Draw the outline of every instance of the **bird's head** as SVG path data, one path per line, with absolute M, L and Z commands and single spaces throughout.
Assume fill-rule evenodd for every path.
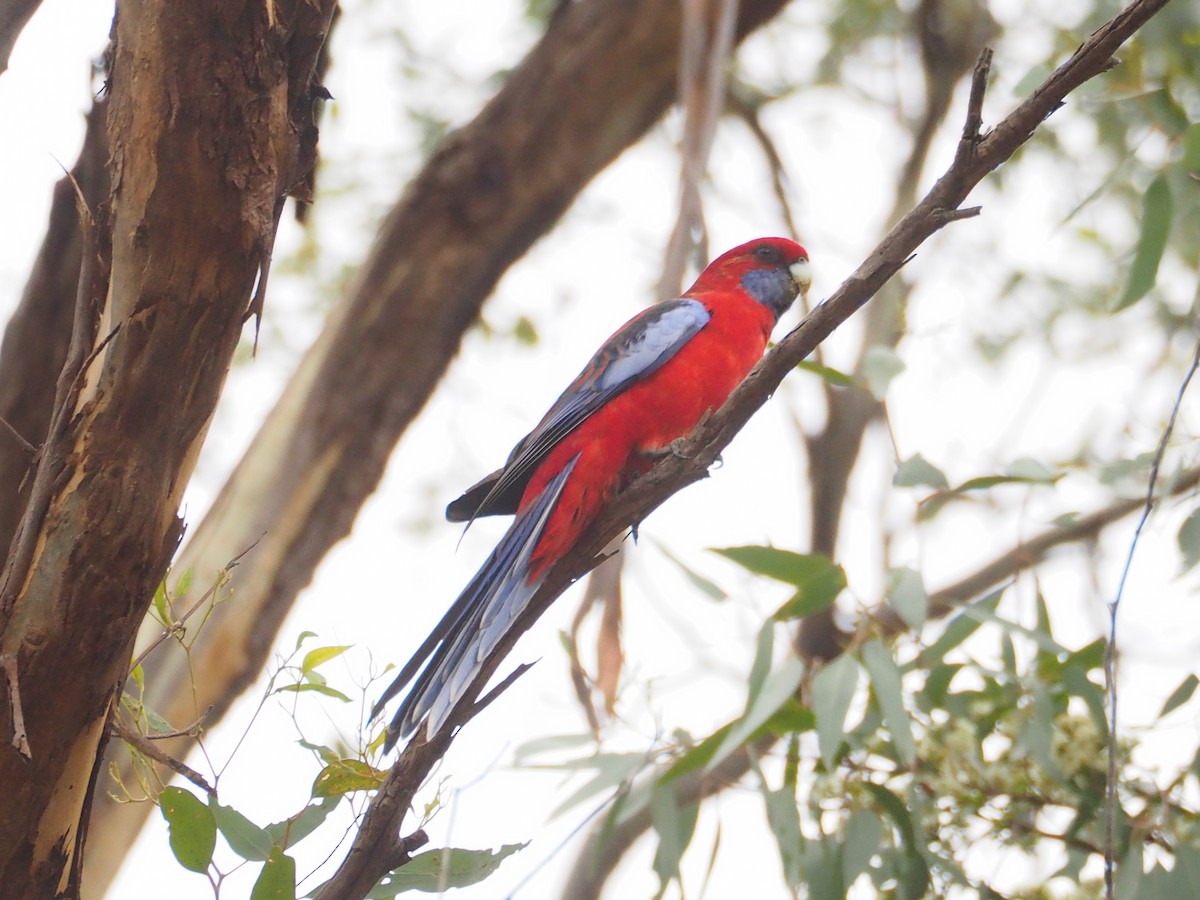
M 769 309 L 776 320 L 791 306 L 798 294 L 806 292 L 811 282 L 811 275 L 807 251 L 799 244 L 786 238 L 776 237 L 764 237 L 745 243 L 726 252 L 713 261 L 700 276 L 695 288 L 740 288 L 753 299 Z

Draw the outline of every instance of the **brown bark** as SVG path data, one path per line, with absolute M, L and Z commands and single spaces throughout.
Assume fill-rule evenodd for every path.
M 7 70 L 11 52 L 22 30 L 40 5 L 41 0 L 0 0 L 0 74 Z
M 328 549 L 348 532 L 359 507 L 376 486 L 395 442 L 424 405 L 500 275 L 553 225 L 591 178 L 638 138 L 661 116 L 675 95 L 680 15 L 676 1 L 589 0 L 568 5 L 478 118 L 449 137 L 388 215 L 362 269 L 214 505 L 181 554 L 174 571 L 189 571 L 199 591 L 212 583 L 231 558 L 258 542 L 230 575 L 234 601 L 219 606 L 187 665 L 181 653 L 157 651 L 146 661 L 147 704 L 174 722 L 190 721 L 211 704 L 210 724 L 260 670 L 286 612 Z M 106 882 L 148 812 L 141 806 L 116 804 L 99 798 L 96 833 L 104 832 L 107 852 L 95 854 L 88 874 L 89 890 Z M 785 0 L 747 0 L 739 5 L 739 39 L 779 11 Z M 187 739 L 179 739 L 171 752 L 186 753 Z
M 65 360 L 70 337 L 83 247 L 77 204 L 79 194 L 91 209 L 107 197 L 109 181 L 106 166 L 105 104 L 99 101 L 88 114 L 84 142 L 75 168 L 55 185 L 47 232 L 18 307 L 7 324 L 0 348 L 0 491 L 0 548 L 7 551 L 28 497 L 31 474 L 35 465 L 34 450 L 45 438 L 54 404 L 56 380 Z
M 83 261 L 70 344 L 30 496 L 0 580 L 0 658 L 5 674 L 0 714 L 0 783 L 6 786 L 0 817 L 0 883 L 12 897 L 77 896 L 89 791 L 98 768 L 109 708 L 126 675 L 135 632 L 182 534 L 176 511 L 236 346 L 253 286 L 265 269 L 281 199 L 312 162 L 310 75 L 334 4 L 274 3 L 270 8 L 233 2 L 201 5 L 130 0 L 120 6 L 108 117 L 110 199 L 85 217 Z

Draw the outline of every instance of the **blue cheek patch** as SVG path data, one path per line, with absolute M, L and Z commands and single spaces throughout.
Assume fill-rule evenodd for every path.
M 777 319 L 790 306 L 795 297 L 796 289 L 788 273 L 779 269 L 752 269 L 741 276 L 740 283 L 744 290 L 759 303 L 770 309 Z

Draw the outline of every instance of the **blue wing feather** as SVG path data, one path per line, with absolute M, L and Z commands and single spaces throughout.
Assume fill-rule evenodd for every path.
M 574 458 L 551 480 L 531 505 L 519 515 L 487 561 L 373 708 L 372 718 L 376 717 L 384 705 L 420 673 L 389 726 L 384 750 L 390 750 L 400 738 L 413 733 L 422 720 L 428 718 L 427 734 L 431 736 L 441 728 L 463 694 L 478 675 L 484 663 L 523 612 L 541 584 L 543 577 L 527 582 L 530 559 L 578 457 Z
M 612 398 L 658 370 L 708 323 L 710 315 L 702 303 L 687 297 L 656 304 L 634 318 L 603 345 L 567 389 L 563 392 L 533 431 L 517 444 L 503 468 L 485 478 L 447 507 L 447 518 L 452 521 L 469 521 L 479 516 L 513 513 L 532 473 L 551 450 L 568 434 Z

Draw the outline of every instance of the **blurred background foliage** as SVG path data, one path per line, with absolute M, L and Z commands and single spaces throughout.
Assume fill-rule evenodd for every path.
M 527 895 L 550 896 L 557 888 L 535 878 L 575 876 L 573 898 L 608 885 L 609 896 L 729 896 L 719 885 L 739 882 L 757 897 L 1101 897 L 1108 722 L 1103 674 L 1106 603 L 1114 600 L 1133 520 L 1114 516 L 1116 525 L 1065 538 L 1046 561 L 1019 559 L 1027 537 L 1069 530 L 1091 512 L 1144 494 L 1155 452 L 1196 349 L 1200 272 L 1200 5 L 1172 1 L 1121 53 L 1119 66 L 1079 90 L 971 199 L 984 207 L 982 219 L 955 224 L 928 244 L 876 304 L 897 313 L 881 333 L 853 320 L 773 402 L 781 441 L 757 463 L 792 471 L 739 503 L 763 547 L 715 558 L 698 550 L 712 535 L 679 536 L 667 520 L 626 583 L 627 600 L 679 606 L 672 634 L 629 634 L 617 714 L 593 734 L 563 725 L 560 733 L 520 737 L 508 763 L 552 775 L 558 816 L 545 827 L 551 838 L 463 867 L 462 885 L 490 877 L 461 896 L 495 896 L 518 877 Z M 791 220 L 817 263 L 819 295 L 828 293 L 948 163 L 960 130 L 970 69 L 980 42 L 997 50 L 984 123 L 996 121 L 1111 15 L 1117 4 L 1080 1 L 798 0 L 738 51 L 729 73 L 734 86 L 702 190 L 714 252 L 746 231 L 786 231 Z M 469 119 L 536 38 L 560 5 L 541 0 L 506 5 L 506 24 L 494 35 L 509 61 L 470 52 L 479 39 L 466 17 L 451 28 L 414 24 L 412 4 L 348 2 L 335 41 L 318 202 L 276 270 L 287 319 L 270 315 L 260 348 L 269 366 L 286 367 L 351 277 L 379 217 L 440 141 Z M 1195 728 L 1199 504 L 1193 487 L 1179 490 L 1200 463 L 1194 394 L 1184 397 L 1159 470 L 1159 504 L 1138 553 L 1151 571 L 1126 597 L 1117 656 L 1123 705 L 1115 856 L 1120 860 L 1118 897 L 1200 896 L 1200 732 Z M 537 370 L 541 354 L 583 358 L 559 342 L 574 329 L 594 345 L 595 267 L 628 268 L 629 312 L 649 296 L 669 230 L 680 121 L 672 114 L 603 175 L 560 224 L 503 283 L 465 348 L 486 370 L 452 374 L 434 403 L 458 406 L 457 423 L 497 400 L 485 392 L 499 365 Z M 856 461 L 842 497 L 836 566 L 810 557 L 812 483 L 829 461 L 804 458 L 840 398 L 856 393 L 882 403 L 858 442 L 837 451 Z M 441 502 L 500 448 L 463 449 L 465 424 L 437 436 L 446 458 L 410 473 L 407 499 L 390 515 L 403 540 L 414 542 L 435 527 Z M 689 688 L 668 686 L 648 658 L 667 640 L 686 648 L 695 631 L 748 637 L 736 650 L 702 644 L 673 677 L 721 662 L 729 707 L 675 715 L 656 704 Z M 799 620 L 835 609 L 842 651 L 822 667 L 797 659 L 791 638 Z M 304 727 L 306 745 L 327 775 L 347 760 L 382 765 L 367 739 L 331 740 L 325 715 Z M 212 814 L 233 855 L 188 861 L 224 870 L 270 857 L 271 837 L 245 830 L 229 813 Z M 938 599 L 936 588 L 1012 553 L 1012 564 L 985 591 Z M 194 498 L 201 509 L 242 447 L 241 439 L 208 450 Z M 324 823 L 332 796 L 354 797 L 374 784 L 371 767 L 312 795 Z M 616 869 L 626 848 L 598 855 L 595 848 L 653 833 L 653 857 Z M 215 435 L 263 405 L 239 395 L 236 371 Z M 373 111 L 356 111 L 357 96 L 337 89 L 340 67 L 351 86 L 375 80 Z M 385 120 L 392 139 L 356 138 L 351 115 Z M 544 389 L 526 410 L 506 396 L 503 412 L 528 424 L 540 415 Z M 745 859 L 733 832 L 761 834 L 758 857 Z M 374 73 L 350 78 L 358 48 Z M 327 690 L 288 702 L 337 704 Z M 734 787 L 717 774 L 740 755 Z M 582 849 L 566 832 L 594 829 Z M 431 812 L 444 800 L 441 784 L 431 786 Z M 593 653 L 570 646 L 585 671 Z

